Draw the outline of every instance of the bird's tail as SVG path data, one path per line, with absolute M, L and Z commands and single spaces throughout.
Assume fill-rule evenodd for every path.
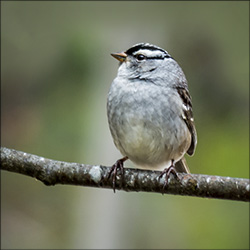
M 175 163 L 175 167 L 174 167 L 177 172 L 186 173 L 190 173 L 190 171 L 188 167 L 187 163 L 184 157 L 182 159 Z

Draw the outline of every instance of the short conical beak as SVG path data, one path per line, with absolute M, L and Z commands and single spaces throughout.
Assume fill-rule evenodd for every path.
M 121 62 L 125 61 L 126 57 L 127 59 L 127 54 L 124 52 L 120 52 L 122 53 L 111 53 L 111 54 L 113 57 Z

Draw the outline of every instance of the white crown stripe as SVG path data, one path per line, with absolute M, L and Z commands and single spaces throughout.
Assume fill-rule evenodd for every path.
M 133 55 L 142 54 L 149 58 L 152 57 L 165 57 L 166 55 L 166 54 L 159 50 L 151 50 L 145 49 L 141 49 L 139 50 L 133 53 L 135 54 Z

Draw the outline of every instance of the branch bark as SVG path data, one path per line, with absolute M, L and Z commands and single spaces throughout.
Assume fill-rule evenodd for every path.
M 180 195 L 201 197 L 223 199 L 242 201 L 250 201 L 250 180 L 248 179 L 215 176 L 191 174 L 178 173 L 178 178 L 171 174 L 169 180 L 167 187 L 163 191 L 164 178 L 158 179 L 160 171 L 153 171 L 125 168 L 123 178 L 117 175 L 116 190 L 133 191 L 139 191 L 161 193 Z M 72 163 L 48 159 L 12 149 L 1 147 L 1 169 L 33 177 L 47 185 L 66 184 L 112 189 L 112 178 L 107 179 L 111 167 L 99 166 L 94 166 L 76 163 Z

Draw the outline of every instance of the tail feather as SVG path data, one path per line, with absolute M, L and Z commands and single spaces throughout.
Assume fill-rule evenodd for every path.
M 188 167 L 187 163 L 184 157 L 182 159 L 175 163 L 175 169 L 177 172 L 186 173 L 190 173 L 190 171 Z

